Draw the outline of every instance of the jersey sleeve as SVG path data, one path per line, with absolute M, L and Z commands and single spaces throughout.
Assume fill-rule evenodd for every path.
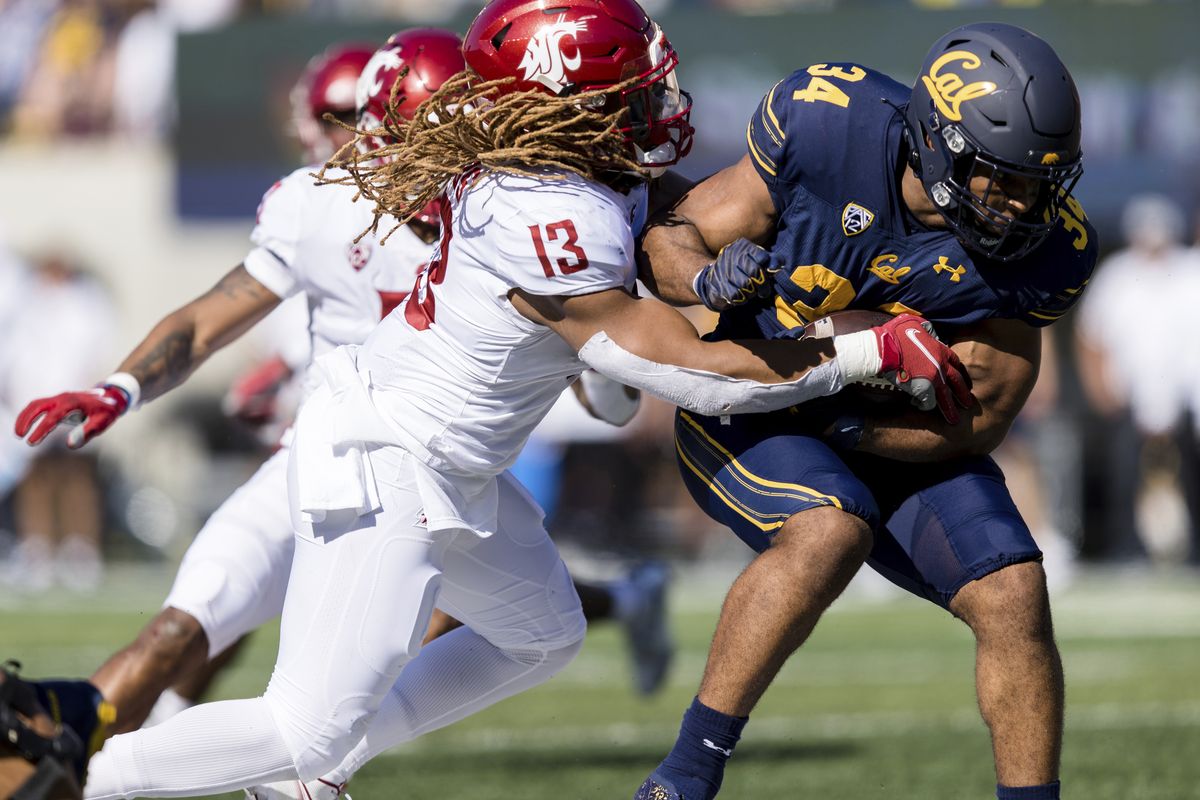
M 818 194 L 845 183 L 844 175 L 866 156 L 863 148 L 878 147 L 878 130 L 895 112 L 881 100 L 908 94 L 890 78 L 859 65 L 850 63 L 822 63 L 796 71 L 773 86 L 765 95 L 748 123 L 747 144 L 750 159 L 770 191 L 777 208 L 786 207 L 793 185 L 801 184 Z
M 304 190 L 303 180 L 308 176 L 293 173 L 268 189 L 259 205 L 255 226 L 250 236 L 254 247 L 247 255 L 243 263 L 248 273 L 283 300 L 299 292 L 301 288 L 296 269 L 302 225 Z
M 625 208 L 608 192 L 572 180 L 560 186 L 542 187 L 511 198 L 514 212 L 487 232 L 496 252 L 493 268 L 502 271 L 502 277 L 509 283 L 531 294 L 568 296 L 587 294 L 614 288 L 632 288 L 635 280 L 634 243 L 630 220 Z
M 775 84 L 760 102 L 747 127 L 747 144 L 751 162 L 775 197 L 782 182 L 791 179 L 792 164 L 788 161 L 788 126 L 791 121 L 789 114 L 792 105 L 790 97 L 802 72 L 796 72 Z

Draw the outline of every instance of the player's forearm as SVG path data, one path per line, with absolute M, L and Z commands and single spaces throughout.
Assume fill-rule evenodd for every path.
M 140 382 L 142 402 L 154 399 L 182 383 L 211 355 L 241 336 L 279 304 L 280 298 L 249 274 L 240 264 L 228 273 L 210 290 L 163 319 L 126 359 L 120 369 L 133 375 Z
M 697 229 L 685 218 L 672 214 L 648 228 L 639 245 L 638 261 L 639 277 L 649 290 L 666 303 L 679 306 L 695 305 L 701 302 L 693 288 L 693 283 L 698 272 L 714 258 Z
M 932 414 L 914 411 L 896 416 L 864 418 L 862 436 L 855 450 L 900 461 L 913 462 L 935 462 L 975 455 L 986 455 L 996 448 L 1005 437 L 1010 424 L 1000 420 L 990 419 L 984 414 L 970 415 L 955 426 Z
M 731 342 L 705 343 L 697 340 L 695 347 L 682 346 L 677 340 L 661 347 L 644 344 L 635 351 L 627 350 L 602 331 L 588 341 L 579 351 L 580 358 L 594 369 L 620 383 L 638 388 L 686 410 L 705 415 L 757 413 L 777 410 L 837 392 L 844 384 L 845 377 L 833 357 L 833 347 L 829 341 L 781 342 Z
M 121 364 L 118 370 L 133 375 L 140 383 L 142 403 L 156 398 L 184 382 L 187 378 L 210 354 L 197 345 L 195 321 L 185 308 L 165 317 Z

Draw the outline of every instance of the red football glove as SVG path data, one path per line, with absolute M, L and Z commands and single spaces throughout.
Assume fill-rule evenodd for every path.
M 938 339 L 931 323 L 913 315 L 901 314 L 881 326 L 871 329 L 877 340 L 881 361 L 880 374 L 899 389 L 912 397 L 914 405 L 923 410 L 931 410 L 936 406 L 948 422 L 955 424 L 959 419 L 958 406 L 968 408 L 975 402 L 970 390 L 970 379 L 956 354 Z
M 236 379 L 222 401 L 222 410 L 229 416 L 234 417 L 249 425 L 256 426 L 266 425 L 276 419 L 278 394 L 292 374 L 292 370 L 280 356 L 274 356 L 266 361 L 256 365 Z
M 33 445 L 39 444 L 61 424 L 73 427 L 67 438 L 68 447 L 74 449 L 82 446 L 112 425 L 129 407 L 130 397 L 121 389 L 109 383 L 86 391 L 63 393 L 52 397 L 37 399 L 27 405 L 17 418 L 15 426 L 16 435 L 23 438 L 28 434 L 28 444 Z

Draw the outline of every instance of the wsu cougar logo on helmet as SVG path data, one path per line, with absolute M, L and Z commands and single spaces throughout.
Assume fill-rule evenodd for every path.
M 375 52 L 365 67 L 356 85 L 356 106 L 360 111 L 365 108 L 371 97 L 379 93 L 383 88 L 383 75 L 389 71 L 399 70 L 403 64 L 399 50 L 386 47 Z
M 518 69 L 522 70 L 524 80 L 540 82 L 555 92 L 561 91 L 567 83 L 567 71 L 577 69 L 581 62 L 581 55 L 577 49 L 573 57 L 566 56 L 562 49 L 564 37 L 576 38 L 577 34 L 587 31 L 587 22 L 595 16 L 584 17 L 578 20 L 566 21 L 563 14 L 556 21 L 543 27 L 530 39 Z

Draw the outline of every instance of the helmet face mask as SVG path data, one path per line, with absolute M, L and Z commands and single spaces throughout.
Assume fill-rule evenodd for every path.
M 637 83 L 620 91 L 616 99 L 619 107 L 626 110 L 627 124 L 620 129 L 633 148 L 639 162 L 652 169 L 665 167 L 676 163 L 690 152 L 694 130 L 690 124 L 691 96 L 680 89 L 675 70 L 679 62 L 678 56 L 656 24 L 656 34 L 646 58 L 630 62 L 623 70 L 627 77 L 640 79 Z M 647 63 L 649 67 L 638 72 Z
M 1082 172 L 1082 164 L 1078 161 L 1063 167 L 1056 166 L 1038 167 L 1009 164 L 988 156 L 972 145 L 969 136 L 948 125 L 942 142 L 963 143 L 959 152 L 947 154 L 952 165 L 949 176 L 931 186 L 930 196 L 950 227 L 968 247 L 990 259 L 1003 262 L 1022 258 L 1042 243 L 1058 224 L 1058 212 L 1063 199 L 1070 194 Z
M 910 160 L 929 197 L 947 225 L 966 247 L 991 260 L 1004 262 L 1023 258 L 1043 243 L 1058 224 L 1058 211 L 1083 171 L 1079 142 L 1079 99 L 1069 72 L 1046 43 L 1023 29 L 994 22 L 965 25 L 943 36 L 928 53 L 905 113 Z

